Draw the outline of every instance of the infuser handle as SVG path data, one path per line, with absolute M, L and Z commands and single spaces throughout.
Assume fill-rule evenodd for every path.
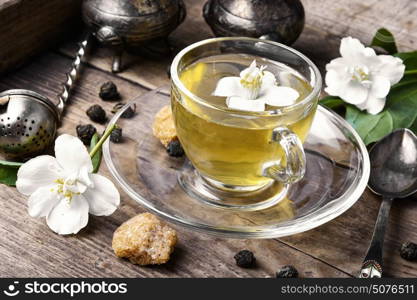
M 58 112 L 61 117 L 65 105 L 69 97 L 72 88 L 75 81 L 76 80 L 83 56 L 85 55 L 87 45 L 91 35 L 90 33 L 87 33 L 84 38 L 79 44 L 79 48 L 77 52 L 74 60 L 71 67 L 70 71 L 66 75 L 66 80 L 62 88 L 62 92 L 58 96 L 59 102 L 57 106 Z

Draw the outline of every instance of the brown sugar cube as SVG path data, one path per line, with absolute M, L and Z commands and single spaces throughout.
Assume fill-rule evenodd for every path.
M 149 213 L 142 213 L 130 219 L 117 228 L 113 236 L 112 247 L 117 257 L 128 258 L 133 264 L 145 265 L 162 264 L 168 261 L 177 241 L 177 236 L 176 231 L 161 221 L 155 216 Z
M 170 105 L 166 105 L 159 110 L 155 117 L 153 125 L 153 135 L 160 140 L 162 144 L 166 147 L 168 146 L 169 142 L 176 138 L 177 135 L 172 114 L 172 111 Z

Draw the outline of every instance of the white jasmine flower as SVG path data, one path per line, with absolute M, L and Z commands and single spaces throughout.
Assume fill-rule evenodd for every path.
M 254 60 L 249 67 L 240 72 L 240 77 L 225 77 L 219 80 L 215 90 L 213 93 L 214 96 L 227 97 L 226 102 L 227 106 L 232 109 L 250 111 L 264 111 L 266 104 L 273 106 L 287 106 L 295 103 L 300 94 L 297 91 L 289 87 L 277 86 L 276 78 L 271 72 L 265 71 L 266 66 L 261 66 L 259 69 L 256 65 L 256 61 Z
M 30 160 L 21 166 L 18 171 L 16 186 L 18 191 L 23 194 L 29 196 L 28 203 L 28 212 L 31 217 L 46 217 L 47 224 L 53 231 L 59 234 L 75 234 L 88 224 L 88 213 L 99 216 L 106 216 L 112 214 L 120 204 L 120 194 L 112 182 L 103 176 L 92 173 L 93 167 L 90 156 L 86 148 L 78 138 L 64 133 L 55 140 L 55 157 L 47 155 L 41 155 Z
M 377 114 L 383 110 L 390 87 L 400 81 L 405 71 L 405 67 L 401 59 L 388 55 L 377 55 L 372 48 L 366 47 L 357 39 L 351 37 L 347 37 L 342 39 L 340 47 L 340 53 L 342 57 L 336 58 L 326 65 L 327 72 L 325 79 L 327 86 L 325 90 L 328 94 L 342 98 L 345 101 L 356 106 L 361 110 L 365 110 L 371 114 Z

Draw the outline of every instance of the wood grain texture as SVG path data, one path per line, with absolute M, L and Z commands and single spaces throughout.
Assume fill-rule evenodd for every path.
M 51 46 L 62 40 L 66 33 L 68 33 L 79 27 L 80 19 L 76 17 L 79 15 L 81 0 L 32 0 L 28 1 L 20 0 L 0 0 L 0 39 L 1 43 L 0 52 L 0 73 L 16 67 L 40 51 Z
M 380 203 L 379 199 L 367 190 L 354 206 L 343 215 L 320 227 L 298 235 L 275 240 L 233 240 L 219 239 L 179 229 L 180 242 L 172 261 L 165 266 L 141 268 L 114 257 L 110 245 L 112 233 L 118 225 L 143 210 L 123 193 L 121 207 L 114 215 L 104 218 L 92 218 L 88 227 L 75 237 L 63 237 L 53 234 L 40 219 L 33 219 L 27 216 L 25 200 L 13 189 L 2 186 L 0 200 L 0 254 L 4 259 L 0 267 L 1 276 L 82 276 L 177 277 L 261 277 L 270 276 L 283 264 L 294 264 L 304 277 L 337 277 L 356 276 L 367 249 Z M 322 70 L 326 62 L 337 56 L 340 37 L 351 35 L 368 43 L 378 27 L 384 25 L 396 35 L 401 50 L 410 50 L 415 48 L 417 24 L 413 18 L 416 10 L 416 1 L 408 0 L 353 1 L 303 0 L 306 10 L 306 28 L 294 46 L 314 60 Z M 60 131 L 75 134 L 75 124 L 86 122 L 85 109 L 93 103 L 101 103 L 108 112 L 113 104 L 103 102 L 97 98 L 97 89 L 102 82 L 109 79 L 115 81 L 126 100 L 168 82 L 166 73 L 171 57 L 156 58 L 128 56 L 124 59 L 129 69 L 115 76 L 109 72 L 111 60 L 108 49 L 94 49 L 84 69 L 82 82 L 78 84 L 64 119 L 64 124 Z M 52 97 L 60 90 L 59 85 L 70 62 L 68 58 L 75 52 L 76 37 L 59 48 L 58 54 L 49 53 L 35 59 L 33 63 L 10 75 L 0 79 L 0 89 L 20 87 L 31 88 Z M 397 250 L 403 241 L 417 241 L 417 202 L 411 198 L 394 203 L 385 245 L 385 268 L 387 276 L 400 277 L 417 277 L 417 263 L 408 262 L 400 258 Z M 193 42 L 212 36 L 201 15 L 203 0 L 186 0 L 188 16 L 185 22 L 170 37 L 174 48 L 179 49 Z M 233 253 L 245 248 L 255 251 L 260 266 L 253 270 L 245 270 L 234 266 Z M 110 176 L 103 163 L 101 170 L 103 174 Z
M 143 210 L 138 204 L 122 193 L 121 207 L 111 217 L 91 217 L 88 227 L 75 236 L 64 237 L 54 234 L 46 225 L 44 219 L 35 219 L 28 216 L 27 212 L 26 199 L 13 188 L 1 186 L 0 203 L 0 255 L 3 259 L 0 269 L 0 276 L 23 277 L 38 276 L 51 277 L 267 277 L 274 276 L 274 272 L 285 264 L 295 264 L 299 269 L 303 277 L 345 277 L 349 275 L 284 244 L 276 240 L 267 240 L 259 241 L 219 239 L 194 233 L 178 228 L 180 241 L 172 259 L 167 265 L 154 267 L 143 267 L 135 266 L 125 260 L 118 259 L 112 252 L 111 243 L 113 232 L 120 224 Z M 101 101 L 98 97 L 98 88 L 105 81 L 112 80 L 117 84 L 124 101 L 141 94 L 146 91 L 139 86 L 102 71 L 84 67 L 82 74 L 82 82 L 77 84 L 66 111 L 60 133 L 69 133 L 75 135 L 75 128 L 77 124 L 89 122 L 84 111 L 91 105 L 97 103 L 101 104 L 109 114 L 114 103 Z M 64 77 L 65 70 L 70 66 L 70 60 L 52 53 L 39 57 L 31 64 L 17 72 L 0 80 L 0 90 L 22 87 L 32 89 L 52 99 L 60 90 L 60 84 Z M 233 255 L 241 249 L 250 249 L 256 253 L 258 264 L 257 268 L 248 270 L 235 266 Z M 111 178 L 103 162 L 99 172 Z M 105 128 L 101 125 L 95 124 L 99 132 Z

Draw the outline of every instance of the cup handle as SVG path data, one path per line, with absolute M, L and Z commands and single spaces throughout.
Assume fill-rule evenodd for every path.
M 302 179 L 305 173 L 306 159 L 301 140 L 291 130 L 285 127 L 276 127 L 272 133 L 272 142 L 279 143 L 283 150 L 285 155 L 283 163 L 278 164 L 274 164 L 264 169 L 264 176 L 269 177 L 275 180 L 288 184 L 294 183 Z

